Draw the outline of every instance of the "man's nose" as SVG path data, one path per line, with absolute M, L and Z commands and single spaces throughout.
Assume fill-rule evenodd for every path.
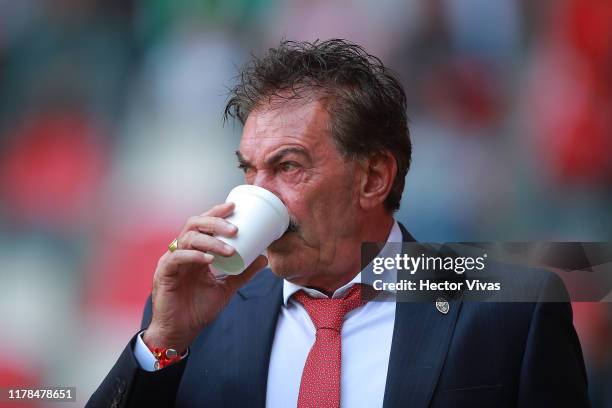
M 274 181 L 269 175 L 264 172 L 258 172 L 254 179 L 252 179 L 250 184 L 266 189 L 274 194 L 282 200 L 282 197 L 278 188 L 278 187 Z

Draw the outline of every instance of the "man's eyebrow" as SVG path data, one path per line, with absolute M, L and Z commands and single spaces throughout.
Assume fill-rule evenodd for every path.
M 267 159 L 266 160 L 266 165 L 270 167 L 276 164 L 281 161 L 284 156 L 292 153 L 301 155 L 310 161 L 310 156 L 306 150 L 302 148 L 298 147 L 288 147 L 280 150 Z M 248 168 L 253 167 L 253 164 L 243 156 L 241 152 L 237 150 L 235 153 L 240 167 Z
M 238 151 L 235 151 L 236 156 L 239 163 L 239 167 L 243 167 L 247 168 L 248 167 L 252 167 L 252 164 L 243 156 L 241 152 L 237 150 Z
M 299 147 L 288 147 L 282 149 L 275 153 L 270 157 L 266 161 L 266 165 L 270 167 L 281 161 L 284 156 L 292 153 L 301 155 L 305 157 L 306 159 L 310 160 L 310 156 L 307 151 L 303 148 Z

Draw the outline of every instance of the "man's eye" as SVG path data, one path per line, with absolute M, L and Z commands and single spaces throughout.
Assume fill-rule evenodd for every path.
M 242 172 L 246 173 L 248 169 L 248 166 L 244 164 L 238 164 L 238 166 L 237 166 Z
M 298 168 L 298 167 L 297 163 L 291 162 L 284 162 L 279 164 L 279 169 L 284 172 L 289 172 L 294 170 Z

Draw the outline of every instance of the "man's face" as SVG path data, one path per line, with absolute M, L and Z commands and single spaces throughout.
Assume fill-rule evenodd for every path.
M 358 191 L 360 176 L 359 167 L 355 161 L 346 159 L 341 155 L 331 137 L 328 114 L 321 102 L 317 101 L 299 103 L 293 102 L 272 108 L 264 106 L 251 112 L 245 124 L 239 150 L 237 154 L 247 182 L 267 189 L 278 195 L 288 208 L 295 231 L 290 230 L 268 248 L 268 258 L 273 271 L 278 275 L 299 284 L 315 286 L 332 278 L 334 274 L 346 273 L 345 268 L 354 266 L 352 262 L 359 251 L 359 209 Z

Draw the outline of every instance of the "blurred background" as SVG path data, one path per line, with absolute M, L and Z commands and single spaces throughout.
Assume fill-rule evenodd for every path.
M 420 241 L 612 241 L 612 2 L 605 0 L 410 0 L 288 0 L 53 0 L 0 0 L 0 347 L 0 385 L 77 386 L 78 406 L 85 403 L 137 329 L 157 261 L 187 218 L 223 201 L 231 188 L 243 180 L 233 157 L 242 130 L 237 122 L 222 126 L 221 113 L 238 68 L 254 54 L 278 44 L 281 38 L 307 40 L 343 37 L 361 44 L 396 71 L 407 91 L 415 156 L 398 217 Z M 574 317 L 586 357 L 593 405 L 612 407 L 612 303 L 574 303 Z

